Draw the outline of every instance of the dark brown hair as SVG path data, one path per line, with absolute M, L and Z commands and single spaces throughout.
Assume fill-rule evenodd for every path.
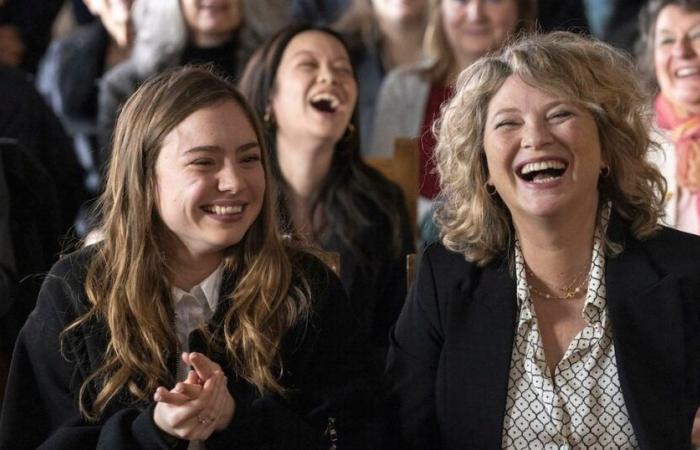
M 398 255 L 400 251 L 400 212 L 397 206 L 402 204 L 391 184 L 361 159 L 359 148 L 359 133 L 353 132 L 336 143 L 330 169 L 311 210 L 311 218 L 319 209 L 324 219 L 321 229 L 314 230 L 315 237 L 322 242 L 333 234 L 362 262 L 371 263 L 369 251 L 359 241 L 360 232 L 369 224 L 375 222 L 379 218 L 370 216 L 363 205 L 370 203 L 384 216 L 393 232 L 393 239 L 387 243 L 392 254 Z M 328 28 L 308 25 L 299 25 L 283 29 L 258 50 L 245 69 L 240 85 L 241 90 L 261 117 L 265 114 L 274 92 L 276 75 L 284 52 L 292 39 L 303 32 L 316 31 L 327 34 L 340 42 L 347 51 L 348 47 L 338 33 Z M 271 154 L 271 169 L 279 187 L 280 209 L 283 229 L 292 231 L 291 217 L 286 205 L 288 187 L 282 176 L 277 160 L 276 131 L 275 126 L 265 126 L 266 144 Z M 359 130 L 357 107 L 349 122 L 355 130 Z

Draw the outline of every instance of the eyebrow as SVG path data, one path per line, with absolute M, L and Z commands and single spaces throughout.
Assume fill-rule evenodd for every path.
M 301 56 L 316 56 L 316 53 L 312 51 L 308 50 L 299 50 L 291 56 L 293 57 L 293 58 Z M 350 62 L 350 60 L 349 56 L 339 56 L 332 59 L 331 58 L 331 62 L 341 61 L 346 62 Z
M 665 28 L 658 28 L 657 31 L 658 33 L 673 34 L 675 35 L 676 31 L 676 29 L 671 27 L 667 27 Z M 697 22 L 688 28 L 687 27 L 687 31 L 695 31 L 699 26 L 700 28 L 700 20 L 697 21 Z
M 192 147 L 186 150 L 182 153 L 183 156 L 194 153 L 208 152 L 212 152 L 223 151 L 222 147 L 214 145 L 204 145 Z M 236 153 L 243 152 L 260 146 L 258 141 L 252 141 L 251 142 L 245 143 L 235 148 Z
M 544 109 L 548 110 L 549 109 L 562 105 L 570 105 L 576 108 L 576 106 L 573 102 L 562 99 L 563 100 L 555 100 L 548 103 L 544 105 Z M 521 112 L 519 108 L 511 107 L 500 109 L 492 114 L 492 119 L 501 114 L 512 113 L 517 113 Z
M 492 117 L 496 118 L 495 117 L 502 114 L 512 113 L 516 113 L 521 112 L 519 108 L 504 108 L 497 111 L 495 111 L 492 115 Z

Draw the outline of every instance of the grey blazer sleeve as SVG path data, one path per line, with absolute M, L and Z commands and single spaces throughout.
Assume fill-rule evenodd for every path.
M 138 87 L 142 80 L 135 65 L 134 60 L 129 59 L 110 69 L 102 78 L 99 86 L 98 103 L 97 126 L 99 150 L 99 156 L 98 167 L 104 168 L 110 157 L 112 137 L 119 111 L 123 104 Z
M 399 137 L 418 137 L 423 119 L 430 86 L 429 82 L 420 75 L 420 66 L 400 67 L 393 70 L 386 77 L 380 89 L 375 112 L 372 138 L 364 156 L 389 156 L 393 154 L 394 140 Z

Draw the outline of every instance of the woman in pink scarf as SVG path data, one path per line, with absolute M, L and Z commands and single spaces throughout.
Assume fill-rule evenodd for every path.
M 655 119 L 660 132 L 664 154 L 659 163 L 668 183 L 666 219 L 669 225 L 694 234 L 700 234 L 700 0 L 652 0 L 642 14 L 640 50 L 648 68 L 653 68 L 653 80 L 659 89 L 654 104 Z

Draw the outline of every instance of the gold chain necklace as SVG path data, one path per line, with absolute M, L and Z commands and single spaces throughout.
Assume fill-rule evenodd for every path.
M 553 289 L 564 294 L 560 297 L 555 296 L 545 292 L 535 287 L 531 281 L 527 285 L 531 292 L 544 299 L 551 300 L 569 300 L 579 297 L 584 287 L 590 281 L 590 272 L 583 270 L 576 274 L 572 281 L 566 287 L 556 287 Z M 536 277 L 526 264 L 525 268 L 528 279 L 534 281 Z

